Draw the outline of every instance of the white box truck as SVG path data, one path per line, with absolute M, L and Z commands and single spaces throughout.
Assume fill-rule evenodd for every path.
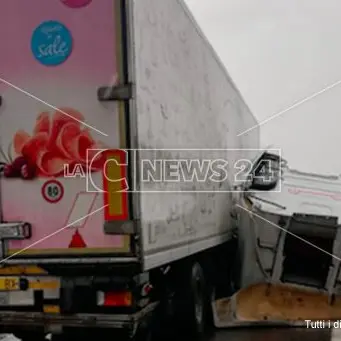
M 0 19 L 2 50 L 0 57 L 0 146 L 2 170 L 0 185 L 1 197 L 0 324 L 2 332 L 12 333 L 25 341 L 43 339 L 48 332 L 64 339 L 78 337 L 81 333 L 102 330 L 111 335 L 117 333 L 131 337 L 144 337 L 152 330 L 165 329 L 160 317 L 171 311 L 176 320 L 164 319 L 185 329 L 187 334 L 202 335 L 206 315 L 210 314 L 210 292 L 226 288 L 230 280 L 229 270 L 237 244 L 233 236 L 233 167 L 239 159 L 252 159 L 259 147 L 259 130 L 255 129 L 240 137 L 236 135 L 257 123 L 219 59 L 195 22 L 182 0 L 52 0 L 4 0 L 1 4 Z M 192 164 L 205 167 L 193 181 Z M 179 164 L 190 169 L 179 178 Z

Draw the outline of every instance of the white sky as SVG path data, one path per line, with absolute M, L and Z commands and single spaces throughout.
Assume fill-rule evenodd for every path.
M 283 1 L 263 0 L 188 0 L 186 1 L 203 30 L 222 60 L 247 103 L 259 121 L 263 120 L 329 85 L 341 80 L 341 0 L 289 0 Z M 267 123 L 262 126 L 262 140 L 265 145 L 273 144 L 282 149 L 283 156 L 288 159 L 290 166 L 298 169 L 324 173 L 341 174 L 341 85 L 333 89 Z

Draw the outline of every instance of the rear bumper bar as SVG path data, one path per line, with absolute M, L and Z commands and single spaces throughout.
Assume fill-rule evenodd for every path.
M 158 303 L 153 303 L 142 310 L 134 314 L 128 315 L 91 314 L 75 314 L 71 315 L 49 314 L 38 312 L 24 312 L 0 311 L 0 323 L 2 327 L 18 326 L 25 327 L 25 326 L 29 327 L 34 326 L 47 328 L 52 327 L 86 327 L 126 329 L 134 329 L 144 317 L 153 311 L 157 304 Z

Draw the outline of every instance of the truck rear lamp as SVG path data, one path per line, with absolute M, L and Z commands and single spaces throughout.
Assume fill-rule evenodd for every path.
M 121 292 L 104 292 L 100 291 L 98 292 L 97 293 L 97 304 L 100 306 L 121 307 L 128 307 L 132 305 L 132 293 L 127 291 Z

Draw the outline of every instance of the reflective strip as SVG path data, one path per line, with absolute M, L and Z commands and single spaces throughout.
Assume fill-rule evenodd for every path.
M 129 190 L 127 178 L 126 166 L 127 159 L 126 150 L 111 150 L 107 152 L 107 162 L 104 169 L 103 176 L 104 199 L 105 209 L 105 221 L 116 220 L 128 220 L 128 201 L 127 190 Z
M 51 281 L 29 281 L 29 287 L 30 289 L 39 290 L 50 290 L 59 289 L 60 287 L 60 282 L 57 280 Z
M 60 307 L 56 305 L 44 305 L 43 308 L 44 313 L 55 314 L 61 313 L 60 312 Z

